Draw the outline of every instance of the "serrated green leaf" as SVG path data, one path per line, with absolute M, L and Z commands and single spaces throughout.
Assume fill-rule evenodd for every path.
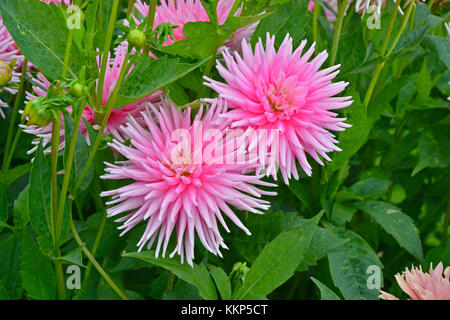
M 350 187 L 350 191 L 359 196 L 367 198 L 371 198 L 378 197 L 384 194 L 388 189 L 391 184 L 391 181 L 387 179 L 371 178 L 366 179 L 357 182 Z
M 333 281 L 336 287 L 339 288 L 345 299 L 352 300 L 378 300 L 378 289 L 369 289 L 367 283 L 369 275 L 367 272 L 369 266 L 374 266 L 383 267 L 376 254 L 373 250 L 362 237 L 352 231 L 338 228 L 333 228 L 330 226 L 339 238 L 348 239 L 347 242 L 328 253 L 328 257 L 330 270 Z
M 384 230 L 395 238 L 401 247 L 403 247 L 420 261 L 423 261 L 423 254 L 421 241 L 419 235 L 419 231 L 410 217 L 402 212 L 399 208 L 388 203 L 370 200 L 370 201 L 356 203 L 355 206 L 371 216 L 382 226 Z

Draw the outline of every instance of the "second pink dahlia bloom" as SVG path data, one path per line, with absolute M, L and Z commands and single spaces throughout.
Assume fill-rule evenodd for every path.
M 345 89 L 348 83 L 342 81 L 334 83 L 330 82 L 338 73 L 339 65 L 319 70 L 329 55 L 325 51 L 310 60 L 314 52 L 314 44 L 303 54 L 307 40 L 302 41 L 299 47 L 294 51 L 291 37 L 287 34 L 278 51 L 274 47 L 275 37 L 267 34 L 265 49 L 260 38 L 253 53 L 250 43 L 242 41 L 242 57 L 237 53 L 232 54 L 227 51 L 223 53 L 225 66 L 218 61 L 217 68 L 225 83 L 207 78 L 205 84 L 217 92 L 221 98 L 226 100 L 231 110 L 222 116 L 234 128 L 252 128 L 256 131 L 261 130 L 279 130 L 279 139 L 276 150 L 271 150 L 271 138 L 268 142 L 268 152 L 278 152 L 277 163 L 286 184 L 293 174 L 295 180 L 299 178 L 296 165 L 296 158 L 306 174 L 311 176 L 312 170 L 306 156 L 307 153 L 320 164 L 324 165 L 319 155 L 330 162 L 327 152 L 342 150 L 336 146 L 338 142 L 329 130 L 342 131 L 350 125 L 344 123 L 345 118 L 339 118 L 333 110 L 349 106 L 352 102 L 350 97 L 334 97 Z M 268 173 L 276 179 L 276 171 L 272 165 Z
M 444 271 L 442 262 L 440 262 L 435 269 L 430 265 L 429 273 L 423 272 L 420 265 L 419 268 L 412 266 L 411 270 L 406 269 L 402 274 L 395 275 L 397 282 L 402 290 L 409 295 L 411 300 L 450 300 L 450 267 L 446 267 Z M 391 294 L 381 291 L 380 298 L 387 300 L 400 300 Z
M 245 175 L 243 171 L 254 171 L 255 164 L 225 164 L 225 161 L 210 161 L 216 156 L 210 151 L 225 140 L 225 126 L 217 124 L 218 115 L 225 109 L 222 101 L 217 100 L 203 116 L 201 107 L 192 124 L 190 108 L 186 113 L 179 111 L 175 105 L 164 98 L 157 108 L 151 104 L 151 109 L 142 113 L 144 124 L 140 124 L 132 116 L 124 129 L 132 144 L 128 146 L 116 140 L 110 145 L 113 149 L 124 156 L 126 160 L 107 165 L 105 179 L 132 180 L 129 184 L 114 190 L 102 192 L 101 196 L 113 196 L 112 200 L 106 204 L 112 205 L 107 211 L 109 217 L 123 215 L 116 222 L 123 222 L 122 228 L 124 234 L 140 223 L 146 223 L 147 227 L 138 244 L 140 251 L 146 246 L 149 250 L 157 239 L 156 258 L 161 250 L 164 258 L 172 233 L 176 233 L 176 246 L 170 256 L 178 255 L 192 265 L 194 257 L 195 234 L 204 247 L 213 254 L 221 256 L 220 247 L 227 248 L 219 231 L 217 219 L 226 231 L 230 231 L 224 219 L 224 215 L 248 234 L 251 234 L 232 209 L 245 210 L 258 214 L 269 208 L 269 202 L 260 199 L 261 195 L 273 195 L 277 193 L 262 190 L 256 185 L 271 186 L 275 185 L 261 181 L 262 175 Z M 180 153 L 178 139 L 184 132 L 187 149 Z M 223 157 L 234 157 L 239 150 L 236 146 L 224 152 Z M 208 135 L 215 131 L 215 139 Z

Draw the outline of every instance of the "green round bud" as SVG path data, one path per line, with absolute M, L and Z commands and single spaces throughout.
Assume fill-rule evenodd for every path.
M 12 73 L 11 66 L 3 61 L 1 59 L 0 61 L 0 88 L 4 87 L 5 86 L 11 81 L 12 77 Z
M 143 46 L 146 42 L 146 37 L 143 31 L 142 31 L 138 29 L 135 29 L 130 31 L 127 37 L 127 42 L 128 40 L 129 44 L 135 47 L 139 47 Z
M 82 84 L 78 82 L 76 82 L 71 86 L 70 91 L 74 97 L 80 97 L 86 94 L 88 90 L 87 87 Z
M 35 98 L 27 103 L 25 107 L 24 113 L 22 115 L 22 120 L 28 119 L 27 125 L 36 125 L 39 127 L 43 127 L 51 123 L 52 119 L 52 114 L 43 103 L 42 98 Z

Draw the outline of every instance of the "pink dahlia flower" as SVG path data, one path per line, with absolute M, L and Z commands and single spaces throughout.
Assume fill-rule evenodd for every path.
M 111 134 L 117 139 L 123 141 L 121 127 L 126 121 L 126 117 L 130 114 L 138 116 L 144 108 L 143 104 L 146 102 L 157 102 L 162 92 L 158 91 L 134 103 L 118 108 L 113 108 L 107 123 L 104 134 Z M 114 60 L 109 56 L 109 62 L 106 69 L 104 87 L 103 85 L 102 105 L 106 104 L 115 87 L 117 81 L 127 52 L 127 46 L 123 44 L 117 48 Z M 43 145 L 47 146 L 51 141 L 52 124 L 41 128 L 34 126 L 24 126 L 24 132 L 35 135 L 39 137 L 32 142 L 36 146 L 28 152 L 33 154 L 39 144 L 40 138 L 43 138 Z M 30 100 L 38 96 L 42 97 L 46 96 L 51 83 L 40 72 L 34 81 L 36 85 L 33 88 L 36 95 L 27 93 L 27 99 Z M 94 109 L 87 105 L 81 116 L 88 122 L 93 125 L 95 124 L 95 113 Z M 79 130 L 89 143 L 86 126 L 82 120 L 80 123 Z M 60 139 L 61 143 L 59 148 L 63 149 L 65 144 L 64 135 L 64 130 L 62 127 Z M 98 66 L 101 67 L 101 56 L 98 59 Z M 50 146 L 46 151 L 48 153 L 50 150 Z M 67 109 L 71 112 L 71 106 Z
M 113 164 L 107 164 L 105 179 L 132 180 L 130 184 L 114 190 L 102 192 L 101 197 L 114 196 L 106 205 L 115 205 L 107 210 L 109 217 L 125 214 L 115 221 L 124 223 L 118 229 L 123 229 L 122 236 L 142 221 L 148 224 L 137 246 L 140 252 L 146 245 L 149 250 L 157 237 L 156 258 L 161 251 L 164 258 L 172 232 L 176 230 L 176 247 L 170 255 L 172 258 L 177 252 L 183 263 L 184 257 L 191 266 L 194 258 L 195 233 L 207 250 L 216 255 L 221 256 L 220 247 L 227 248 L 219 231 L 217 219 L 226 231 L 230 231 L 224 219 L 223 214 L 249 235 L 249 231 L 242 223 L 232 209 L 245 210 L 258 214 L 269 208 L 269 202 L 260 199 L 261 195 L 273 195 L 277 194 L 259 189 L 256 185 L 267 186 L 277 186 L 261 181 L 262 175 L 244 175 L 243 170 L 255 170 L 255 164 L 225 164 L 224 158 L 236 156 L 239 148 L 232 146 L 222 155 L 210 152 L 225 141 L 225 126 L 217 122 L 219 114 L 225 110 L 222 100 L 216 100 L 209 110 L 202 116 L 202 106 L 192 124 L 190 108 L 184 113 L 178 110 L 174 104 L 164 98 L 158 107 L 149 104 L 152 109 L 142 112 L 143 125 L 131 116 L 123 131 L 131 138 L 131 146 L 127 146 L 116 140 L 109 145 L 127 159 Z M 176 142 L 181 138 L 186 139 L 182 144 Z
M 401 289 L 408 294 L 411 300 L 450 300 L 450 267 L 446 267 L 443 271 L 443 265 L 441 261 L 434 270 L 431 263 L 429 273 L 423 272 L 420 265 L 419 268 L 412 266 L 411 271 L 407 269 L 401 274 L 394 275 Z M 391 294 L 384 292 L 380 290 L 381 294 L 379 297 L 386 300 L 400 300 Z
M 189 22 L 209 21 L 209 17 L 200 0 L 161 0 L 159 5 L 156 8 L 154 25 L 155 29 L 160 23 L 171 23 L 178 26 L 173 33 L 173 39 L 169 39 L 164 45 L 169 45 L 176 41 L 184 39 L 183 30 L 184 25 Z M 258 23 L 253 23 L 234 32 L 230 39 L 229 38 L 223 45 L 232 49 L 238 48 L 241 40 L 244 39 L 250 39 Z M 230 13 L 234 3 L 234 0 L 219 0 L 217 7 L 217 15 L 219 24 L 224 24 Z M 149 6 L 141 0 L 137 0 L 136 7 L 141 15 L 145 17 L 148 15 L 149 10 Z M 241 12 L 241 8 L 239 8 L 234 15 L 239 16 Z
M 0 15 L 0 60 L 9 65 L 14 59 L 19 60 L 18 50 L 13 39 L 4 25 Z M 4 87 L 0 88 L 0 92 L 7 92 L 13 94 L 17 94 L 17 89 L 9 86 L 11 84 L 18 84 L 20 81 L 20 73 L 13 71 L 15 70 L 0 70 L 2 74 L 7 72 L 7 73 L 11 72 L 11 79 L 8 85 Z M 8 107 L 7 103 L 0 99 L 0 116 L 3 117 L 5 116 L 2 109 Z
M 351 97 L 333 97 L 343 91 L 349 83 L 343 82 L 332 83 L 331 81 L 338 73 L 339 65 L 322 70 L 318 70 L 328 57 L 325 50 L 309 61 L 314 52 L 314 44 L 302 55 L 306 42 L 305 39 L 293 53 L 292 38 L 287 34 L 277 53 L 274 46 L 275 38 L 267 34 L 266 46 L 265 50 L 260 38 L 253 53 L 249 43 L 242 41 L 243 58 L 235 52 L 233 57 L 227 50 L 223 54 L 225 66 L 217 61 L 217 68 L 225 83 L 206 78 L 206 85 L 218 92 L 220 97 L 226 100 L 231 110 L 221 117 L 229 122 L 232 128 L 252 128 L 256 131 L 263 130 L 279 130 L 278 144 L 273 146 L 273 139 L 269 139 L 267 147 L 269 152 L 278 154 L 275 158 L 285 182 L 293 175 L 295 179 L 299 179 L 295 158 L 307 175 L 311 175 L 312 171 L 305 154 L 307 153 L 321 165 L 324 165 L 318 154 L 330 162 L 326 152 L 341 151 L 335 144 L 339 143 L 328 130 L 341 131 L 350 126 L 344 123 L 345 118 L 337 118 L 337 113 L 331 111 L 349 106 Z M 276 179 L 276 170 L 272 165 L 267 172 Z

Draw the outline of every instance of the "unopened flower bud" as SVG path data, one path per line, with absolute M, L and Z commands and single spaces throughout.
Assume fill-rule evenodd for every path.
M 74 97 L 80 97 L 86 94 L 87 94 L 88 90 L 87 87 L 82 84 L 78 82 L 76 82 L 71 86 L 70 91 Z
M 1 59 L 0 61 L 0 88 L 4 87 L 5 86 L 11 81 L 12 77 L 12 73 L 11 66 L 3 61 Z
M 138 29 L 135 29 L 130 31 L 127 37 L 127 42 L 128 40 L 129 44 L 135 47 L 142 47 L 146 42 L 146 37 L 143 31 L 142 31 Z
M 49 124 L 52 120 L 52 114 L 44 104 L 41 98 L 35 98 L 27 103 L 25 107 L 24 113 L 22 115 L 22 120 L 28 119 L 27 126 L 36 125 L 39 127 L 43 127 Z

